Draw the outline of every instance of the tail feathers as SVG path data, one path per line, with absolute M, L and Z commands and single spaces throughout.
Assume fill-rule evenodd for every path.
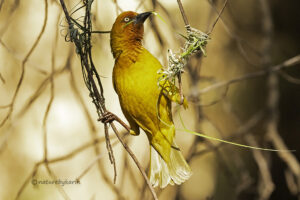
M 186 162 L 181 152 L 178 150 L 172 148 L 170 154 L 170 159 L 169 163 L 166 163 L 161 157 L 155 149 L 151 146 L 151 150 L 150 175 L 150 181 L 154 187 L 160 186 L 160 188 L 164 188 L 165 187 L 169 184 L 174 185 L 174 183 L 178 185 L 189 179 L 192 173 L 190 168 L 188 164 Z M 177 147 L 175 143 L 176 142 L 173 142 L 173 146 Z
M 169 183 L 173 185 L 173 182 L 170 176 L 169 175 L 169 170 L 167 165 L 161 157 L 153 147 L 151 145 L 150 153 L 151 151 L 150 170 L 150 180 L 151 184 L 155 187 L 159 186 L 162 188 L 166 187 Z
M 184 182 L 189 179 L 189 178 L 192 174 L 192 172 L 190 168 L 182 154 L 181 151 L 176 149 L 172 148 L 170 154 L 170 160 L 168 165 L 169 173 L 174 183 L 178 184 L 178 185 Z M 174 141 L 172 146 L 178 147 Z

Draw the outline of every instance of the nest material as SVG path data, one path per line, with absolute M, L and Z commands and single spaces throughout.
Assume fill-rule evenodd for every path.
M 210 36 L 196 29 L 191 27 L 189 31 L 188 32 L 188 36 L 186 36 L 179 34 L 186 39 L 184 46 L 181 50 L 181 53 L 173 53 L 171 49 L 168 50 L 168 67 L 164 69 L 164 68 L 161 69 L 157 72 L 162 76 L 160 76 L 158 81 L 158 85 L 160 85 L 161 81 L 169 80 L 170 81 L 175 84 L 175 77 L 184 72 L 184 68 L 190 56 L 200 51 L 202 52 L 205 57 L 206 53 L 205 49 Z

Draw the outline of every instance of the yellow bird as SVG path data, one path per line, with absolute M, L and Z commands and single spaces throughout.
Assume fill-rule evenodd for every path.
M 140 131 L 139 128 L 143 129 L 147 135 L 150 145 L 150 157 L 151 155 L 149 177 L 150 181 L 154 187 L 159 186 L 163 188 L 170 184 L 180 184 L 187 180 L 191 175 L 191 170 L 189 166 L 186 162 L 180 150 L 173 139 L 175 135 L 175 127 L 172 120 L 171 101 L 180 103 L 180 96 L 176 87 L 167 81 L 160 81 L 160 88 L 157 84 L 160 76 L 157 71 L 163 67 L 158 60 L 148 51 L 143 47 L 142 42 L 144 30 L 143 23 L 151 14 L 151 11 L 139 14 L 131 11 L 120 13 L 111 29 L 110 41 L 112 52 L 115 62 L 113 73 L 113 83 L 115 91 L 118 95 L 121 107 L 124 114 L 130 125 L 132 135 L 139 135 Z M 184 99 L 184 107 L 187 107 L 187 103 Z

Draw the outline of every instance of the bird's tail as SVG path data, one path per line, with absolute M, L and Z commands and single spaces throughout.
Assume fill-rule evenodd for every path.
M 186 162 L 180 150 L 175 148 L 171 148 L 170 157 L 170 159 L 168 163 L 165 162 L 155 149 L 151 146 L 150 155 L 151 153 L 150 168 L 150 172 L 149 176 L 151 184 L 155 187 L 159 185 L 161 189 L 165 187 L 169 184 L 174 185 L 174 183 L 178 185 L 189 179 L 192 173 L 190 168 L 189 166 Z M 177 147 L 175 142 L 174 141 L 172 147 Z

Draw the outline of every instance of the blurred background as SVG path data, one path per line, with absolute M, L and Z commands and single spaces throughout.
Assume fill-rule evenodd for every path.
M 300 2 L 296 0 L 281 1 L 277 0 L 229 0 L 221 17 L 210 35 L 205 57 L 199 53 L 190 58 L 183 75 L 183 91 L 189 102 L 189 109 L 185 110 L 174 105 L 174 121 L 178 129 L 183 127 L 179 116 L 182 116 L 184 125 L 189 129 L 211 136 L 248 145 L 267 148 L 297 150 L 285 152 L 272 152 L 247 149 L 204 139 L 185 132 L 177 131 L 176 140 L 192 168 L 193 176 L 181 186 L 168 186 L 165 190 L 155 189 L 160 199 L 213 200 L 256 199 L 289 200 L 300 199 L 300 131 L 300 67 L 299 63 L 300 45 Z M 109 160 L 105 142 L 103 124 L 97 121 L 97 114 L 82 77 L 80 61 L 73 44 L 64 40 L 67 33 L 66 22 L 59 0 L 0 0 L 0 185 L 0 199 L 106 199 L 153 199 L 144 180 L 135 164 L 111 131 L 109 131 L 116 161 L 117 173 L 117 182 L 113 183 L 114 172 Z M 132 10 L 137 12 L 156 11 L 166 22 L 153 15 L 145 24 L 144 46 L 167 67 L 167 49 L 179 53 L 185 41 L 178 33 L 187 34 L 176 0 L 126 0 L 95 0 L 92 6 L 93 30 L 110 30 L 117 15 L 123 11 Z M 93 59 L 103 85 L 107 109 L 126 121 L 120 109 L 118 98 L 112 87 L 112 70 L 114 63 L 109 44 L 109 34 L 92 34 L 92 49 Z M 183 4 L 188 20 L 192 27 L 207 33 L 211 28 L 224 4 L 224 0 L 183 0 Z M 139 137 L 127 136 L 125 140 L 146 170 L 149 163 L 149 149 L 146 136 L 142 133 Z M 77 0 L 64 0 L 71 13 L 83 4 Z M 49 180 L 73 181 L 64 185 L 40 183 L 34 182 Z M 82 9 L 72 15 L 79 20 L 84 13 Z M 125 135 L 125 130 L 118 125 L 119 132 Z

